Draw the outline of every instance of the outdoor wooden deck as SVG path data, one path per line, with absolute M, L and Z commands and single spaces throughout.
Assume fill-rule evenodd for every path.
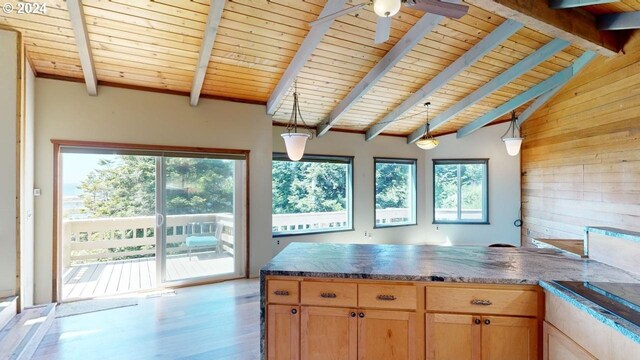
M 145 258 L 141 259 L 123 260 L 72 266 L 63 270 L 63 300 L 98 297 L 108 295 L 146 290 L 156 288 L 156 258 Z M 175 280 L 214 275 L 233 272 L 234 268 L 234 258 L 228 254 L 220 255 L 213 253 L 201 253 L 192 255 L 191 260 L 185 255 L 171 256 L 167 258 L 167 280 Z

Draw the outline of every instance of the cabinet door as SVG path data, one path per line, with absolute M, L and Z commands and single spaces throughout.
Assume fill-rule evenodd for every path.
M 391 360 L 411 360 L 416 359 L 416 316 L 414 312 L 398 311 L 358 310 L 358 360 L 376 360 L 380 359 Z
M 357 313 L 355 309 L 301 306 L 301 360 L 324 360 L 328 359 L 337 360 L 357 360 Z
M 532 360 L 537 359 L 538 355 L 537 347 L 538 343 L 537 326 L 537 320 L 532 318 L 509 317 L 493 316 L 482 316 L 482 360 L 500 360 L 504 359 L 517 360 Z
M 442 360 L 446 359 L 457 360 L 480 360 L 481 334 L 481 316 L 430 313 L 426 315 L 426 338 L 427 360 Z
M 300 307 L 287 305 L 268 305 L 267 312 L 267 330 L 268 352 L 268 360 L 299 360 L 300 328 Z
M 544 322 L 543 335 L 543 360 L 595 360 L 596 358 L 589 353 L 559 330 L 546 322 Z

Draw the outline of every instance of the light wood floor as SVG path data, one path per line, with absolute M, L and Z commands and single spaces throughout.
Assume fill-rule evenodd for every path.
M 156 258 L 144 258 L 140 259 L 126 260 L 73 266 L 63 270 L 63 300 L 82 298 L 89 298 L 156 288 Z M 219 255 L 212 252 L 203 253 L 193 254 L 190 258 L 186 255 L 171 256 L 167 258 L 167 280 L 176 280 L 230 273 L 234 271 L 234 258 L 227 253 Z
M 56 319 L 37 350 L 33 359 L 41 360 L 70 359 L 76 360 L 129 359 L 176 359 L 249 360 L 259 359 L 259 281 L 255 279 L 229 281 L 215 284 L 176 289 L 176 295 L 140 299 L 139 305 Z

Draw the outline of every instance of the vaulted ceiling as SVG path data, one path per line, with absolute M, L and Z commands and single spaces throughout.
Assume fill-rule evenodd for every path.
M 272 98 L 271 110 L 274 122 L 287 122 L 291 115 L 293 79 L 297 79 L 302 114 L 308 126 L 337 129 L 408 136 L 421 132 L 426 119 L 424 102 L 431 102 L 429 117 L 437 120 L 434 135 L 448 133 L 504 119 L 501 109 L 514 109 L 521 114 L 544 94 L 548 94 L 568 80 L 558 74 L 571 67 L 588 50 L 579 42 L 561 43 L 554 34 L 517 21 L 508 29 L 507 20 L 492 9 L 479 8 L 477 0 L 464 2 L 470 6 L 468 14 L 457 20 L 442 17 L 414 47 L 407 47 L 391 66 L 378 65 L 384 57 L 388 60 L 404 46 L 401 40 L 425 14 L 405 7 L 392 19 L 391 39 L 375 46 L 376 14 L 368 7 L 336 19 L 301 63 L 299 71 L 287 70 L 310 34 L 310 23 L 318 18 L 326 4 L 326 0 L 227 0 L 219 20 L 211 54 L 205 65 L 201 96 L 265 104 Z M 183 94 L 191 94 L 202 46 L 211 5 L 207 0 L 82 0 L 81 5 L 90 53 L 98 83 Z M 0 14 L 0 25 L 22 31 L 28 59 L 38 76 L 84 81 L 82 57 L 72 19 L 66 0 L 46 0 L 46 14 Z M 589 16 L 640 11 L 640 1 L 624 0 L 610 3 L 585 7 L 579 11 Z M 544 90 L 541 94 L 528 92 L 537 85 Z M 279 82 L 282 92 L 274 98 Z M 361 3 L 354 0 L 346 5 Z

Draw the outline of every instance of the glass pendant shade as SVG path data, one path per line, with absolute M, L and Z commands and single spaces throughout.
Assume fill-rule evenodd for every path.
M 381 17 L 390 17 L 398 13 L 401 7 L 401 0 L 374 0 L 373 9 L 376 14 Z
M 506 146 L 507 152 L 510 156 L 517 156 L 520 151 L 521 146 L 523 139 L 524 138 L 519 138 L 513 137 L 515 138 L 504 138 L 502 139 L 504 142 Z
M 306 144 L 307 140 L 312 136 L 306 133 L 283 133 L 281 135 L 284 140 L 287 153 L 288 157 L 293 161 L 299 161 L 303 157 Z
M 440 141 L 434 138 L 427 138 L 425 139 L 421 139 L 417 141 L 416 140 L 416 145 L 420 148 L 425 150 L 429 150 L 434 148 L 438 146 L 439 142 Z

